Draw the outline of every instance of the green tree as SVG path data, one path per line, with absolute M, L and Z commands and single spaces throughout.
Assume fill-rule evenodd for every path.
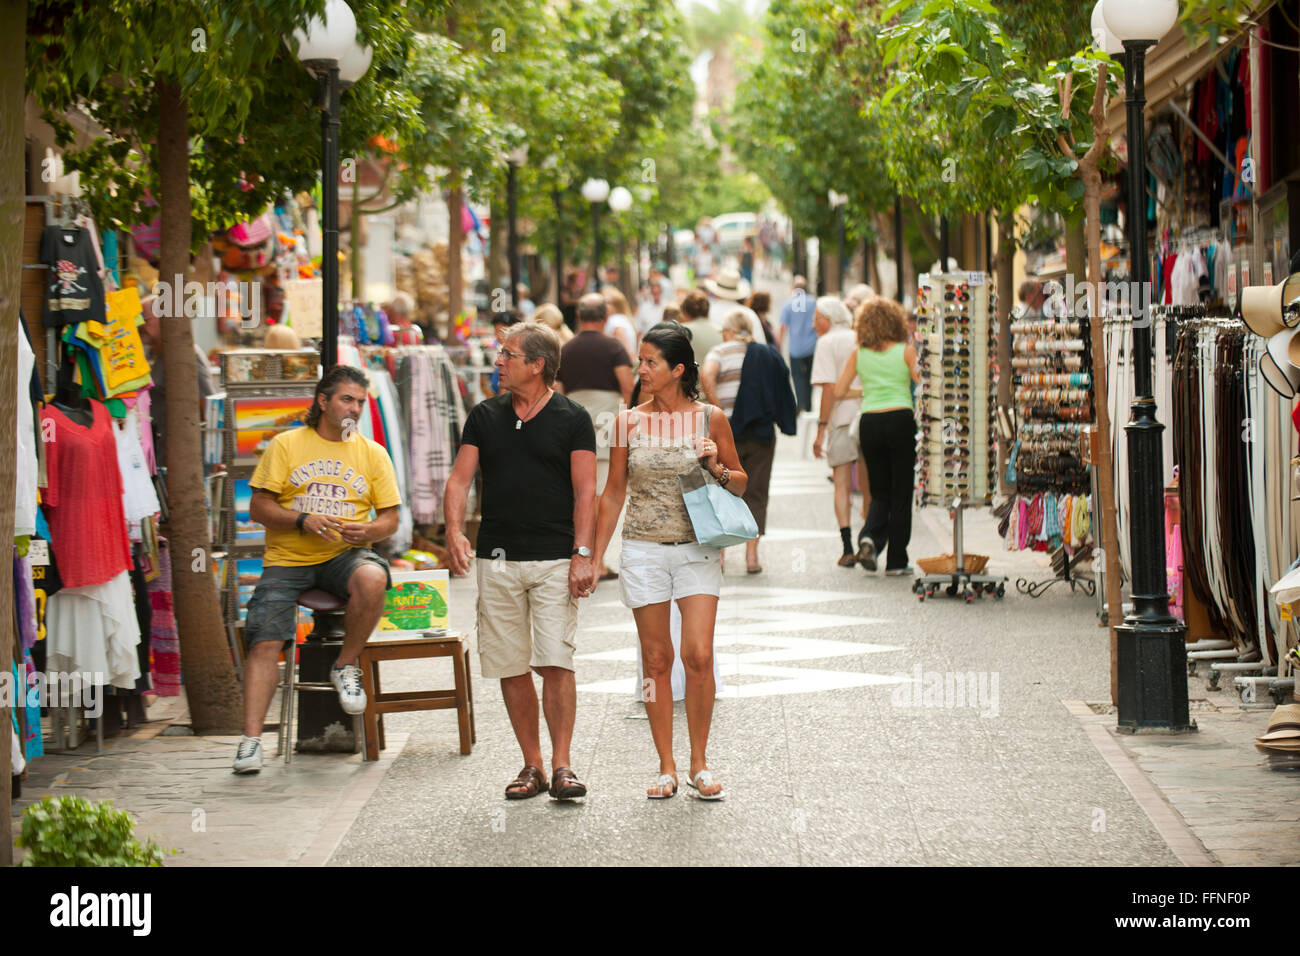
M 111 134 L 67 161 L 81 171 L 99 222 L 123 225 L 153 218 L 143 203 L 146 191 L 156 198 L 162 233 L 160 277 L 188 276 L 191 252 L 210 228 L 228 226 L 261 208 L 282 189 L 306 186 L 319 163 L 314 87 L 282 39 L 323 9 L 323 0 L 206 0 L 179 6 L 120 0 L 110 5 L 69 5 L 53 0 L 38 0 L 29 8 L 26 81 L 63 137 L 69 132 L 60 117 L 74 105 L 88 113 Z M 209 534 L 204 498 L 191 322 L 179 317 L 162 321 L 168 426 L 168 472 L 173 589 L 187 696 L 196 731 L 234 734 L 242 726 L 240 698 L 208 555 Z M 345 121 L 343 149 L 355 149 L 366 137 L 414 116 L 402 95 L 371 86 L 402 60 L 402 17 L 397 3 L 361 13 L 364 35 L 376 48 L 379 67 L 349 92 L 348 103 L 365 106 L 367 123 Z

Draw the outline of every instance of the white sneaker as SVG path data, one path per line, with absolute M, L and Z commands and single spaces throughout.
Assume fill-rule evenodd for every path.
M 331 681 L 339 696 L 340 706 L 347 715 L 358 715 L 364 713 L 367 701 L 362 685 L 361 668 L 356 664 L 332 669 L 330 673 Z
M 238 774 L 257 773 L 262 769 L 263 760 L 261 738 L 242 736 L 233 766 L 234 772 Z

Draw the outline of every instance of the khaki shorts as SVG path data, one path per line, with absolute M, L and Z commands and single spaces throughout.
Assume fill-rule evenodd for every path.
M 860 450 L 859 442 L 850 434 L 850 425 L 832 427 L 827 446 L 827 461 L 832 468 L 858 461 Z
M 478 572 L 477 628 L 481 670 L 484 678 L 507 678 L 527 674 L 530 668 L 557 667 L 573 671 L 578 601 L 569 594 L 569 559 L 542 561 L 511 561 L 488 559 L 476 561 Z

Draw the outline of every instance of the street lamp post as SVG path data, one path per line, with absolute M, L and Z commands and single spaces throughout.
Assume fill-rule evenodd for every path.
M 327 0 L 323 18 L 313 18 L 304 30 L 294 30 L 295 47 L 286 40 L 308 71 L 318 79 L 321 97 L 322 161 L 322 309 L 321 364 L 324 372 L 337 364 L 338 316 L 338 192 L 339 172 L 338 139 L 340 124 L 340 90 L 349 87 L 363 76 L 370 65 L 372 50 L 357 43 L 355 17 L 345 0 Z M 350 726 L 334 695 L 312 694 L 299 707 L 297 732 L 300 749 L 306 741 L 325 750 L 352 750 L 355 744 L 350 735 L 333 736 L 328 729 L 334 725 Z M 337 652 L 330 637 L 305 641 L 297 657 L 300 683 L 326 683 Z M 317 611 L 317 628 L 328 629 L 328 617 Z
M 519 307 L 519 286 L 521 282 L 521 266 L 518 254 L 517 221 L 517 171 L 527 160 L 528 146 L 524 144 L 511 150 L 507 155 L 507 196 L 508 218 L 508 239 L 507 248 L 511 289 L 511 302 L 515 307 Z
M 599 222 L 600 210 L 600 204 L 606 201 L 610 194 L 610 188 L 608 182 L 602 179 L 588 179 L 583 185 L 581 191 L 584 198 L 591 204 L 592 210 L 593 234 L 593 291 L 600 291 L 600 281 L 599 272 L 601 255 Z
M 344 0 L 327 0 L 323 18 L 312 17 L 305 30 L 295 30 L 296 54 L 300 61 L 318 79 L 321 101 L 322 157 L 322 274 L 323 288 L 321 358 L 323 370 L 328 371 L 337 361 L 338 317 L 338 192 L 339 170 L 338 141 L 340 125 L 340 91 L 358 81 L 369 67 L 372 51 L 356 43 L 356 23 L 352 10 Z
M 1127 55 L 1125 74 L 1128 148 L 1128 231 L 1132 280 L 1140 298 L 1133 310 L 1133 355 L 1135 394 L 1127 432 L 1131 527 L 1132 611 L 1116 629 L 1118 650 L 1118 728 L 1122 731 L 1156 730 L 1180 732 L 1196 729 L 1189 716 L 1184 626 L 1169 613 L 1163 534 L 1162 425 L 1157 419 L 1152 387 L 1151 300 L 1147 290 L 1148 274 L 1145 205 L 1146 154 L 1144 128 L 1144 66 L 1146 52 L 1176 24 L 1178 0 L 1103 0 L 1104 24 L 1122 44 Z

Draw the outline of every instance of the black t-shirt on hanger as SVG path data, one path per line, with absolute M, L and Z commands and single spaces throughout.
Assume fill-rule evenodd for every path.
M 90 320 L 103 322 L 106 316 L 103 284 L 98 273 L 98 263 L 91 236 L 85 228 L 50 226 L 43 231 L 41 261 L 48 266 L 44 320 L 45 327 L 55 328 Z

